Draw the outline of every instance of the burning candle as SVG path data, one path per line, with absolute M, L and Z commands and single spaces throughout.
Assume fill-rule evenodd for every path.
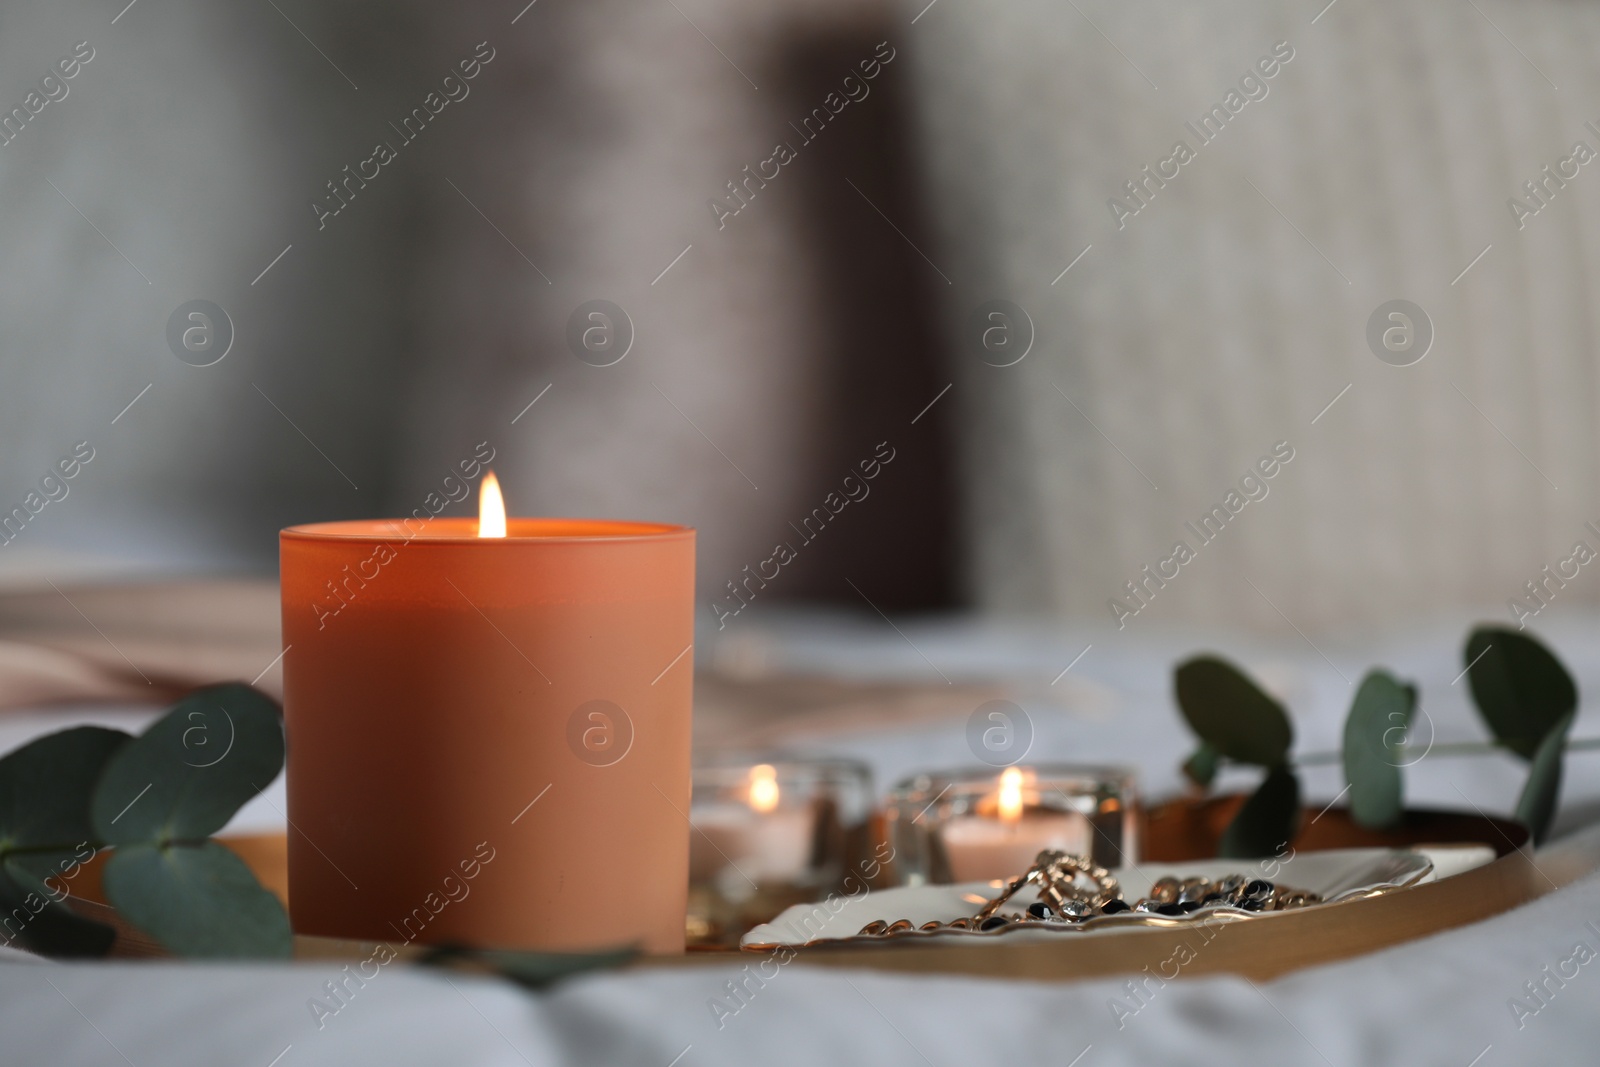
M 1002 879 L 1023 874 L 1040 850 L 1053 849 L 1089 857 L 1097 864 L 1113 868 L 1138 863 L 1140 813 L 1136 776 L 1129 768 L 1098 765 L 1040 764 L 1007 768 L 997 775 L 992 767 L 922 772 L 899 782 L 886 798 L 884 814 L 887 833 L 896 851 L 895 874 L 902 884 L 914 885 Z
M 776 768 L 769 764 L 760 764 L 752 768 L 750 773 L 749 804 L 754 811 L 764 814 L 772 812 L 778 805 L 781 795 L 776 776 Z
M 688 864 L 694 531 L 685 527 L 621 521 L 507 518 L 498 482 L 485 472 L 478 519 L 434 517 L 421 509 L 411 519 L 326 523 L 285 529 L 281 544 L 291 917 L 297 932 L 335 937 L 565 950 L 631 943 L 659 953 L 682 951 Z
M 747 888 L 752 895 L 760 883 L 769 881 L 792 882 L 799 880 L 810 865 L 814 816 L 810 803 L 780 809 L 782 794 L 774 765 L 758 764 L 748 770 L 744 800 L 696 806 L 691 815 L 696 833 L 691 840 L 691 882 L 717 882 L 727 896 L 742 896 Z
M 1040 805 L 1039 792 L 1027 773 L 1016 767 L 1006 768 L 1001 774 L 992 800 L 979 803 L 974 814 L 953 819 L 942 828 L 942 842 L 954 882 L 981 881 L 1014 877 L 1027 870 L 1040 850 L 1058 849 L 1085 856 L 1091 852 L 1092 828 L 1086 816 L 1074 811 L 1053 810 Z
M 703 752 L 694 767 L 689 902 L 686 924 L 692 945 L 736 947 L 740 935 L 757 924 L 770 921 L 790 905 L 822 899 L 832 892 L 861 893 L 865 879 L 877 878 L 881 862 L 866 866 L 868 823 L 876 802 L 868 767 L 855 761 L 794 756 L 753 756 L 726 752 Z

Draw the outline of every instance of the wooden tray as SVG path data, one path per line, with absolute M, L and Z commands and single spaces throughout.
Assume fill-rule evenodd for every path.
M 1310 811 L 1294 848 L 1399 847 L 1430 843 L 1484 842 L 1500 853 L 1492 863 L 1451 878 L 1362 900 L 1263 916 L 1250 922 L 1186 929 L 1142 929 L 1109 936 L 1064 936 L 1059 942 L 916 944 L 817 946 L 796 950 L 795 963 L 811 966 L 862 968 L 894 972 L 1059 981 L 1150 971 L 1166 978 L 1231 972 L 1262 981 L 1305 967 L 1355 956 L 1504 913 L 1600 869 L 1600 826 L 1575 834 L 1535 854 L 1526 848 L 1527 830 L 1509 821 L 1437 811 L 1411 811 L 1397 829 L 1376 834 L 1356 826 L 1344 810 Z M 1181 801 L 1158 806 L 1148 814 L 1147 863 L 1174 862 L 1214 855 L 1214 841 L 1242 799 L 1226 796 L 1198 803 Z M 116 957 L 165 956 L 161 947 L 120 921 L 115 911 L 98 902 L 98 871 L 91 869 L 73 906 L 119 929 Z M 286 841 L 281 834 L 227 839 L 272 891 L 286 896 Z M 370 944 L 297 935 L 294 954 L 300 960 L 351 961 L 369 957 Z M 674 968 L 737 965 L 757 958 L 748 952 L 716 950 L 642 959 L 635 967 Z M 401 959 L 420 951 L 416 946 L 396 945 Z
M 1409 811 L 1400 827 L 1378 833 L 1358 827 L 1343 809 L 1308 810 L 1294 848 L 1404 847 L 1433 843 L 1484 843 L 1498 851 L 1494 862 L 1448 879 L 1398 890 L 1372 898 L 1262 916 L 1249 922 L 1187 929 L 1141 929 L 1109 936 L 1067 936 L 1054 943 L 931 944 L 819 945 L 797 950 L 797 962 L 818 966 L 1033 980 L 1067 980 L 1150 971 L 1164 978 L 1230 973 L 1266 980 L 1301 968 L 1348 958 L 1497 915 L 1532 900 L 1600 868 L 1600 826 L 1582 832 L 1535 855 L 1526 848 L 1528 833 L 1519 823 L 1473 815 L 1425 810 Z M 1146 863 L 1177 862 L 1215 855 L 1215 842 L 1244 798 L 1229 796 L 1198 802 L 1174 801 L 1151 810 L 1147 822 Z M 694 962 L 724 963 L 732 953 L 692 954 Z

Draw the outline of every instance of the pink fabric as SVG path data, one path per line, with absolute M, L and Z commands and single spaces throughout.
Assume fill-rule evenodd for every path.
M 224 580 L 48 588 L 43 592 L 0 594 L 0 710 L 55 704 L 161 704 L 196 686 L 225 681 L 253 682 L 276 697 L 282 697 L 277 589 L 274 582 Z

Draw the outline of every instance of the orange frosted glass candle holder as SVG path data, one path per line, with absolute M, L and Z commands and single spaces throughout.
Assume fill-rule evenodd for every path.
M 477 519 L 434 518 L 415 535 L 397 521 L 340 522 L 282 530 L 281 550 L 291 918 L 297 933 L 344 938 L 556 950 L 634 944 L 654 953 L 683 951 L 687 894 L 692 680 L 694 530 L 678 526 L 591 520 L 510 519 L 506 537 L 477 537 Z

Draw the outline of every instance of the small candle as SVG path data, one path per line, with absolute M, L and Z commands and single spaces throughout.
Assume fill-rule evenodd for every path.
M 491 947 L 574 950 L 633 943 L 658 953 L 683 950 L 689 838 L 694 530 L 678 526 L 601 520 L 505 519 L 497 484 L 485 475 L 480 519 L 438 517 L 317 524 L 283 530 L 281 544 L 291 919 L 297 932 L 352 939 L 466 943 Z
M 1016 877 L 1026 871 L 1042 849 L 1057 849 L 1081 855 L 1090 854 L 1093 830 L 1088 819 L 1078 812 L 1047 809 L 1039 805 L 1038 791 L 1029 789 L 1024 771 L 1011 766 L 1002 773 L 994 798 L 979 803 L 977 813 L 951 819 L 942 829 L 941 839 L 954 882 L 983 881 Z
M 694 808 L 692 815 L 695 832 L 690 844 L 690 878 L 692 882 L 710 882 L 731 866 L 735 872 L 732 878 L 719 879 L 719 883 L 736 892 L 744 880 L 795 882 L 811 863 L 813 814 L 808 806 L 780 808 L 781 794 L 774 766 L 762 763 L 751 768 L 745 803 L 725 803 Z

